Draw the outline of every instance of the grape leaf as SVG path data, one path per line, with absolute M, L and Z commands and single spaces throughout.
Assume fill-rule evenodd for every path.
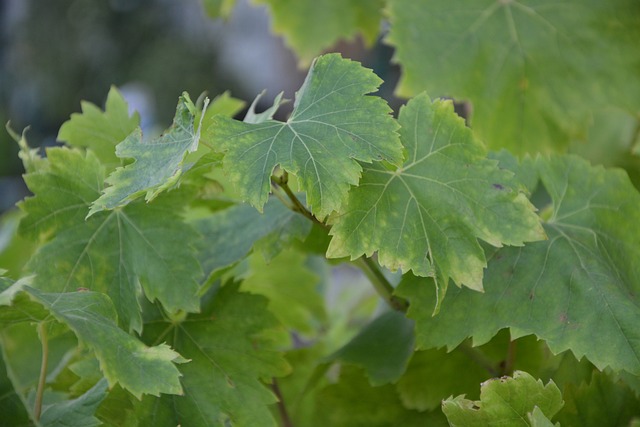
M 481 291 L 485 254 L 477 240 L 481 239 L 495 246 L 504 244 L 519 245 L 526 241 L 540 240 L 545 237 L 539 221 L 525 195 L 516 190 L 517 182 L 511 173 L 497 168 L 497 162 L 485 158 L 485 150 L 455 113 L 450 102 L 438 100 L 432 102 L 423 94 L 411 100 L 400 112 L 401 138 L 408 153 L 408 158 L 402 167 L 389 169 L 380 164 L 368 165 L 358 187 L 351 190 L 344 213 L 336 218 L 330 233 L 333 237 L 327 253 L 329 257 L 356 257 L 378 251 L 378 262 L 391 269 L 411 270 L 419 276 L 435 276 L 440 295 L 444 294 L 450 277 L 457 284 Z
M 0 427 L 17 427 L 30 425 L 29 414 L 25 408 L 22 400 L 9 378 L 3 357 L 0 357 L 0 414 L 3 414 L 0 418 Z
M 43 427 L 91 427 L 103 425 L 94 415 L 98 407 L 106 395 L 108 381 L 102 379 L 95 386 L 82 395 L 75 399 L 68 401 L 61 402 L 43 407 L 41 417 L 39 421 Z
M 634 416 L 640 416 L 640 403 L 635 395 L 623 382 L 613 380 L 607 373 L 595 371 L 590 383 L 570 384 L 563 390 L 563 397 L 565 401 L 565 405 L 557 416 L 557 420 L 564 426 L 578 425 L 582 427 L 617 426 L 629 425 Z
M 402 314 L 396 311 L 391 311 L 381 315 L 360 331 L 351 341 L 326 359 L 331 360 L 338 360 L 359 366 L 365 370 L 372 386 L 376 386 L 397 381 L 405 371 L 414 349 L 414 323 Z
M 288 1 L 284 0 L 259 0 L 258 3 L 269 4 L 273 21 L 273 30 L 276 34 L 283 35 L 287 44 L 293 49 L 303 64 L 308 64 L 312 58 L 333 45 L 339 39 L 351 37 L 359 33 L 364 39 L 366 43 L 371 44 L 376 40 L 380 30 L 381 13 L 384 5 L 384 0 L 326 0 L 322 2 L 307 0 Z
M 387 41 L 396 47 L 396 60 L 403 65 L 403 75 L 397 92 L 403 96 L 411 96 L 425 90 L 433 95 L 469 99 L 473 104 L 472 124 L 479 136 L 493 148 L 506 148 L 515 153 L 547 152 L 566 148 L 571 138 L 585 136 L 594 106 L 615 105 L 635 115 L 640 108 L 640 82 L 637 78 L 637 65 L 640 58 L 637 42 L 640 37 L 637 4 L 634 0 L 616 0 L 604 3 L 597 0 L 573 0 L 561 2 L 472 0 L 452 3 L 446 0 L 389 0 L 390 31 Z
M 265 255 L 274 256 L 287 244 L 294 239 L 304 239 L 311 229 L 311 222 L 299 214 L 292 211 L 275 199 L 266 204 L 263 214 L 248 205 L 240 204 L 191 222 L 194 227 L 203 237 L 196 244 L 200 262 L 205 273 L 205 277 L 223 268 L 230 266 L 246 257 L 255 244 L 265 240 L 268 244 L 260 245 L 266 251 Z
M 179 382 L 179 371 L 172 362 L 180 363 L 184 361 L 179 354 L 172 350 L 165 344 L 149 348 L 132 336 L 119 329 L 116 324 L 117 315 L 110 299 L 104 294 L 84 291 L 59 294 L 45 293 L 33 288 L 16 284 L 33 301 L 37 302 L 50 312 L 57 320 L 66 325 L 87 345 L 94 350 L 104 374 L 110 384 L 119 383 L 133 394 L 139 398 L 143 393 L 157 395 L 161 393 L 182 394 L 182 389 Z M 15 297 L 10 308 L 20 309 L 30 307 L 28 301 Z
M 265 298 L 237 292 L 237 285 L 226 285 L 219 290 L 210 304 L 202 310 L 202 314 L 190 316 L 182 323 L 159 320 L 145 326 L 144 338 L 152 341 L 165 340 L 184 356 L 192 361 L 181 366 L 182 382 L 185 392 L 185 396 L 164 396 L 157 398 L 145 397 L 141 403 L 134 402 L 140 425 L 224 426 L 228 425 L 249 426 L 276 426 L 267 406 L 277 401 L 275 396 L 260 383 L 260 378 L 269 381 L 273 377 L 288 374 L 288 365 L 276 350 L 274 343 L 267 335 L 268 331 L 278 326 L 275 318 L 267 311 Z
M 210 18 L 220 18 L 218 17 L 227 18 L 230 16 L 232 11 L 235 4 L 235 0 L 203 0 L 203 5 L 205 10 L 207 14 Z
M 327 320 L 323 297 L 318 288 L 319 277 L 311 272 L 304 264 L 307 257 L 301 253 L 290 250 L 282 253 L 271 261 L 267 263 L 262 256 L 253 256 L 250 260 L 250 273 L 240 286 L 242 290 L 268 298 L 270 310 L 279 321 L 286 327 L 308 336 L 316 332 Z M 255 212 L 254 208 L 249 208 Z M 304 220 L 309 224 L 309 220 Z
M 351 427 L 376 427 L 399 426 L 407 427 L 434 426 L 448 426 L 447 422 L 440 411 L 430 411 L 420 412 L 407 409 L 403 407 L 393 386 L 389 384 L 376 387 L 371 387 L 364 374 L 354 367 L 341 368 L 339 383 L 328 385 L 317 393 L 315 421 L 314 426 Z
M 640 195 L 623 171 L 590 166 L 585 160 L 571 156 L 557 156 L 549 159 L 539 158 L 534 162 L 544 188 L 550 196 L 553 205 L 545 209 L 548 219 L 544 225 L 550 240 L 528 244 L 522 248 L 503 248 L 494 253 L 485 275 L 485 293 L 481 295 L 462 289 L 450 290 L 438 316 L 433 317 L 419 307 L 432 304 L 434 299 L 425 288 L 426 280 L 406 277 L 406 281 L 399 286 L 398 294 L 411 300 L 409 316 L 416 320 L 417 344 L 424 348 L 446 346 L 452 348 L 471 335 L 476 345 L 486 342 L 501 328 L 509 327 L 513 338 L 533 334 L 546 341 L 552 352 L 557 353 L 569 349 L 579 358 L 585 356 L 600 369 L 609 366 L 617 370 L 623 369 L 636 374 L 640 373 L 640 344 L 637 326 L 640 321 L 640 307 L 636 297 L 640 280 L 640 231 L 637 226 L 637 214 L 640 210 Z
M 35 196 L 24 201 L 20 207 L 27 213 L 19 227 L 27 235 L 54 237 L 39 249 L 26 268 L 37 274 L 33 286 L 49 292 L 63 292 L 83 288 L 107 293 L 114 302 L 121 323 L 128 329 L 140 331 L 142 327 L 138 298 L 141 287 L 150 300 L 158 299 L 170 313 L 180 310 L 193 311 L 198 310 L 197 281 L 201 274 L 192 244 L 199 237 L 191 227 L 183 223 L 174 206 L 183 203 L 180 194 L 170 193 L 151 204 L 133 203 L 121 209 L 94 215 L 86 221 L 82 221 L 92 200 L 98 197 L 102 188 L 102 170 L 95 156 L 88 151 L 86 155 L 74 150 L 57 148 L 48 150 L 48 170 L 26 175 L 25 181 Z
M 472 401 L 465 399 L 464 395 L 443 400 L 442 409 L 451 426 L 485 426 L 489 425 L 530 426 L 525 418 L 537 408 L 547 417 L 553 417 L 563 406 L 562 394 L 552 380 L 545 386 L 540 379 L 536 381 L 531 375 L 523 371 L 515 371 L 512 378 L 506 377 L 488 380 L 481 385 L 480 401 Z M 539 419 L 539 415 L 534 416 Z
M 299 178 L 300 186 L 307 194 L 307 201 L 312 211 L 322 217 L 340 208 L 350 185 L 357 184 L 362 169 L 356 160 L 364 162 L 385 159 L 398 164 L 402 157 L 402 148 L 395 132 L 397 126 L 389 114 L 390 109 L 380 97 L 362 96 L 375 90 L 382 81 L 369 70 L 336 54 L 322 56 L 315 60 L 302 87 L 298 92 L 291 117 L 284 123 L 271 120 L 256 124 L 246 123 L 218 116 L 203 134 L 217 150 L 225 152 L 224 169 L 242 197 L 261 210 L 268 198 L 271 174 L 277 165 Z
M 161 192 L 175 185 L 184 170 L 183 161 L 187 153 L 197 151 L 200 134 L 200 123 L 195 123 L 195 108 L 186 91 L 179 100 L 172 126 L 163 135 L 149 142 L 143 141 L 141 128 L 137 128 L 122 141 L 116 148 L 116 155 L 121 158 L 134 158 L 135 162 L 115 170 L 106 180 L 111 186 L 103 190 L 103 194 L 92 203 L 88 216 L 92 215 L 103 210 L 107 210 L 127 204 L 145 192 L 145 201 L 151 201 Z M 201 119 L 206 115 L 200 115 Z
M 130 116 L 128 110 L 128 105 L 116 87 L 112 86 L 108 94 L 104 112 L 95 105 L 85 101 L 81 103 L 82 113 L 74 113 L 60 128 L 57 139 L 72 146 L 89 148 L 93 151 L 104 165 L 110 168 L 121 165 L 121 160 L 115 155 L 115 146 L 121 142 L 139 126 L 140 118 L 137 112 Z

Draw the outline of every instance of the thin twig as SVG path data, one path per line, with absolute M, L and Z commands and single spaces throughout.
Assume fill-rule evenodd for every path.
M 274 377 L 272 382 L 271 387 L 278 400 L 277 406 L 280 416 L 282 423 L 282 427 L 293 427 L 293 423 L 289 416 L 282 394 L 277 383 L 277 381 Z
M 48 358 L 48 342 L 46 328 L 46 324 L 41 321 L 38 326 L 42 349 L 42 358 L 40 374 L 37 387 L 34 408 L 34 416 L 37 422 L 40 418 L 42 409 L 42 404 L 47 372 Z
M 492 377 L 496 377 L 500 376 L 500 372 L 496 368 L 492 362 L 478 349 L 472 346 L 466 341 L 459 345 L 456 349 L 461 351 L 481 367 L 485 369 Z
M 512 375 L 515 361 L 516 351 L 517 344 L 515 340 L 510 340 L 508 346 L 507 351 L 507 355 L 503 365 L 503 375 Z

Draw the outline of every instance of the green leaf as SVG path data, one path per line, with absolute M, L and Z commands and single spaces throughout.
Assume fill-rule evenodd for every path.
M 422 411 L 427 410 L 433 410 L 439 407 L 443 399 L 454 394 L 463 393 L 474 389 L 483 381 L 489 378 L 488 372 L 474 362 L 464 353 L 460 351 L 455 351 L 448 353 L 444 350 L 432 350 L 418 351 L 414 353 L 404 375 L 397 383 L 397 390 L 405 407 Z
M 228 267 L 245 258 L 257 243 L 262 242 L 259 246 L 264 250 L 264 254 L 271 258 L 292 241 L 304 239 L 311 229 L 311 222 L 299 214 L 294 212 L 275 199 L 266 204 L 263 214 L 248 205 L 240 204 L 191 222 L 194 227 L 204 237 L 196 242 L 199 259 L 206 277 L 223 268 Z
M 337 217 L 330 233 L 334 236 L 327 252 L 328 257 L 342 257 L 349 256 L 353 259 L 378 251 L 378 259 L 381 264 L 393 270 L 412 271 L 417 275 L 435 277 L 440 294 L 444 294 L 450 277 L 458 285 L 464 285 L 476 290 L 482 290 L 483 269 L 486 265 L 484 252 L 477 239 L 481 239 L 499 248 L 502 244 L 521 245 L 525 242 L 544 238 L 544 233 L 532 206 L 521 192 L 517 191 L 517 182 L 511 173 L 498 168 L 496 162 L 485 158 L 486 152 L 460 118 L 455 116 L 451 102 L 438 100 L 431 102 L 425 94 L 412 99 L 400 112 L 401 138 L 409 156 L 402 167 L 389 169 L 379 164 L 367 165 L 359 186 L 351 191 L 343 214 Z
M 39 149 L 30 149 L 26 139 L 26 133 L 28 128 L 24 129 L 21 135 L 19 135 L 10 128 L 10 123 L 6 123 L 6 129 L 9 134 L 17 143 L 20 149 L 18 156 L 22 161 L 24 169 L 28 173 L 35 172 L 43 168 L 46 168 L 46 162 L 39 154 Z
M 536 380 L 526 372 L 516 370 L 512 378 L 504 377 L 497 379 L 491 379 L 483 383 L 481 387 L 480 401 L 470 401 L 461 396 L 443 401 L 442 408 L 451 426 L 482 426 L 493 425 L 528 426 L 532 425 L 527 420 L 528 414 L 533 412 L 536 407 L 547 417 L 553 417 L 563 406 L 562 395 L 556 385 L 551 381 L 545 386 L 541 380 Z M 541 416 L 533 414 L 539 420 Z
M 205 10 L 207 14 L 210 18 L 228 18 L 231 14 L 232 11 L 235 4 L 235 0 L 203 0 L 203 5 Z
M 259 381 L 288 374 L 288 365 L 276 350 L 274 343 L 267 333 L 278 325 L 274 317 L 267 311 L 266 300 L 262 297 L 237 292 L 237 285 L 228 285 L 221 288 L 207 307 L 202 309 L 202 314 L 189 316 L 182 324 L 159 320 L 145 326 L 145 339 L 166 341 L 191 362 L 181 366 L 184 396 L 164 396 L 159 399 L 145 398 L 136 408 L 140 425 L 223 426 L 229 425 L 248 426 L 276 426 L 267 406 L 276 402 L 275 396 Z
M 536 406 L 533 411 L 527 414 L 527 418 L 531 427 L 560 427 L 560 423 L 553 424 L 544 414 L 540 408 Z
M 121 160 L 116 157 L 115 146 L 121 142 L 139 126 L 140 118 L 137 112 L 130 116 L 127 103 L 117 89 L 112 85 L 107 98 L 104 112 L 94 105 L 85 101 L 81 102 L 82 114 L 76 113 L 72 114 L 70 119 L 61 126 L 57 139 L 74 147 L 85 147 L 91 149 L 97 156 L 103 165 L 110 169 L 121 164 Z
M 107 381 L 103 379 L 84 394 L 75 399 L 54 404 L 43 407 L 41 419 L 39 420 L 43 427 L 90 427 L 103 425 L 94 415 L 99 405 L 106 396 L 107 386 Z
M 185 167 L 183 161 L 186 155 L 197 150 L 200 136 L 200 123 L 195 123 L 195 107 L 186 92 L 179 99 L 178 105 L 172 126 L 161 136 L 148 142 L 143 141 L 141 128 L 138 128 L 116 147 L 116 155 L 121 158 L 134 158 L 135 162 L 115 170 L 106 180 L 111 186 L 106 188 L 103 193 L 91 206 L 88 217 L 103 210 L 109 210 L 120 206 L 124 206 L 145 192 L 145 201 L 151 201 L 161 192 L 174 186 L 183 172 Z
M 224 169 L 242 197 L 261 210 L 269 197 L 271 173 L 278 166 L 297 176 L 301 187 L 307 194 L 307 202 L 314 213 L 322 217 L 340 208 L 351 185 L 357 185 L 362 168 L 357 161 L 366 162 L 385 159 L 398 164 L 402 157 L 401 146 L 397 137 L 395 122 L 389 114 L 390 109 L 381 98 L 363 95 L 374 91 L 382 81 L 369 70 L 336 54 L 329 54 L 315 60 L 302 87 L 297 93 L 293 113 L 285 123 L 269 120 L 256 124 L 246 123 L 219 116 L 205 132 L 205 137 L 217 149 L 225 152 Z
M 590 382 L 584 382 L 580 384 L 571 384 L 565 387 L 563 394 L 565 405 L 558 414 L 557 419 L 563 426 L 600 427 L 629 425 L 634 416 L 640 416 L 640 402 L 631 390 L 622 382 L 613 380 L 609 374 L 595 371 Z
M 414 322 L 408 319 L 402 313 L 391 311 L 381 315 L 360 331 L 360 333 L 335 353 L 328 357 L 329 360 L 338 360 L 359 366 L 365 370 L 372 386 L 395 382 L 402 376 L 413 353 L 414 345 Z
M 403 71 L 398 93 L 403 96 L 411 96 L 425 90 L 434 96 L 445 96 L 470 100 L 473 105 L 472 126 L 492 149 L 507 148 L 515 153 L 547 152 L 565 149 L 572 138 L 583 137 L 590 123 L 591 111 L 604 105 L 615 105 L 635 115 L 640 108 L 640 82 L 637 78 L 637 64 L 640 57 L 636 44 L 640 36 L 637 3 L 633 0 L 615 0 L 603 3 L 597 0 L 573 0 L 562 2 L 470 0 L 452 3 L 446 0 L 390 0 L 388 10 L 392 28 L 387 40 L 396 47 L 396 60 L 402 64 Z
M 133 203 L 121 209 L 97 214 L 83 222 L 88 206 L 99 194 L 102 187 L 102 171 L 96 157 L 89 152 L 85 155 L 74 150 L 64 149 L 49 149 L 48 154 L 49 170 L 26 175 L 25 180 L 35 196 L 24 201 L 20 206 L 28 214 L 22 219 L 21 230 L 28 235 L 45 235 L 54 238 L 38 250 L 26 268 L 37 274 L 34 286 L 47 292 L 64 292 L 81 288 L 107 293 L 115 304 L 120 321 L 125 328 L 140 331 L 142 327 L 138 298 L 142 289 L 149 300 L 158 299 L 169 312 L 198 311 L 197 280 L 201 274 L 192 244 L 199 238 L 194 230 L 183 222 L 175 208 L 184 203 L 176 191 L 150 204 Z
M 285 327 L 292 329 L 304 335 L 311 335 L 319 329 L 327 319 L 327 315 L 325 311 L 323 296 L 319 291 L 319 277 L 309 270 L 304 264 L 307 257 L 301 253 L 290 250 L 282 253 L 267 264 L 263 257 L 254 255 L 250 260 L 251 274 L 241 283 L 241 290 L 264 296 L 269 299 L 269 309 Z
M 315 426 L 350 427 L 385 427 L 392 426 L 415 427 L 427 426 L 442 427 L 447 426 L 446 420 L 440 412 L 420 412 L 407 409 L 403 407 L 393 386 L 389 384 L 376 387 L 371 387 L 364 374 L 353 367 L 342 367 L 340 374 L 340 378 L 338 383 L 327 386 L 318 393 L 316 403 Z
M 28 412 L 25 407 L 21 398 L 9 378 L 3 357 L 0 357 L 0 414 L 3 414 L 0 418 L 0 427 L 13 427 L 26 426 L 30 425 L 29 416 Z
M 536 166 L 543 187 L 549 194 L 552 202 L 545 227 L 550 240 L 528 244 L 522 248 L 505 248 L 494 253 L 485 275 L 485 293 L 481 295 L 462 289 L 450 289 L 438 316 L 432 317 L 425 308 L 434 303 L 427 280 L 407 278 L 397 292 L 411 301 L 409 316 L 417 321 L 416 332 L 418 346 L 425 348 L 447 346 L 452 348 L 471 335 L 476 345 L 486 342 L 500 329 L 509 327 L 513 338 L 533 334 L 546 341 L 554 354 L 570 349 L 578 359 L 584 355 L 601 370 L 610 365 L 615 370 L 623 369 L 636 374 L 640 373 L 640 345 L 636 326 L 640 321 L 640 308 L 636 297 L 640 280 L 640 230 L 637 225 L 637 214 L 640 210 L 640 195 L 623 171 L 590 166 L 585 161 L 572 156 L 537 159 Z
M 273 30 L 276 34 L 283 35 L 287 44 L 293 49 L 303 64 L 307 64 L 317 55 L 333 45 L 340 39 L 351 38 L 360 33 L 368 44 L 372 44 L 376 39 L 380 30 L 381 13 L 384 4 L 384 0 L 326 0 L 322 2 L 307 0 L 288 1 L 284 0 L 259 0 L 258 3 L 269 4 L 273 20 Z
M 117 327 L 116 320 L 117 316 L 111 300 L 104 294 L 84 291 L 60 294 L 44 293 L 29 287 L 26 291 L 37 301 L 47 308 L 56 319 L 65 324 L 87 345 L 94 350 L 104 374 L 111 385 L 118 383 L 139 398 L 144 394 L 158 395 L 162 393 L 183 394 L 179 380 L 180 374 L 173 362 L 180 363 L 185 361 L 181 356 L 164 343 L 150 348 Z

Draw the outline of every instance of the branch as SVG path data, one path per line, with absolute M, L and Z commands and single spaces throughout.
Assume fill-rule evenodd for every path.
M 500 372 L 496 368 L 492 362 L 480 350 L 474 347 L 466 341 L 459 345 L 456 349 L 457 349 L 464 353 L 477 364 L 486 370 L 492 377 L 496 377 L 500 376 Z
M 41 368 L 37 387 L 34 408 L 34 416 L 37 422 L 40 418 L 42 409 L 42 404 L 47 372 L 48 360 L 48 342 L 45 322 L 40 322 L 38 327 L 42 348 L 42 357 Z
M 276 396 L 278 400 L 277 406 L 279 412 L 283 427 L 293 427 L 293 424 L 288 413 L 282 394 L 275 378 L 273 378 L 271 386 L 272 390 Z

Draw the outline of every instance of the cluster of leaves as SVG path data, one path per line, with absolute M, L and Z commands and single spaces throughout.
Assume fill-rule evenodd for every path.
M 232 119 L 244 105 L 226 94 L 194 103 L 186 93 L 179 98 L 173 125 L 157 138 L 146 138 L 115 87 L 109 94 L 104 111 L 88 103 L 59 130 L 64 146 L 49 149 L 44 157 L 15 134 L 32 194 L 2 226 L 14 238 L 0 242 L 0 253 L 12 252 L 0 281 L 0 425 L 36 425 L 283 426 L 562 425 L 634 425 L 640 421 L 640 305 L 636 297 L 640 284 L 640 195 L 623 170 L 592 166 L 581 157 L 561 153 L 591 137 L 600 120 L 614 117 L 632 132 L 613 132 L 607 138 L 623 138 L 628 155 L 637 150 L 640 84 L 636 75 L 640 54 L 632 42 L 638 39 L 640 13 L 632 1 L 547 3 L 515 1 L 449 3 L 437 1 L 300 1 L 295 4 L 266 0 L 273 10 L 275 31 L 283 32 L 304 63 L 334 40 L 360 30 L 369 41 L 375 37 L 383 5 L 392 27 L 386 40 L 395 45 L 404 73 L 398 92 L 410 98 L 394 119 L 385 101 L 373 95 L 382 80 L 357 63 L 332 53 L 315 58 L 285 123 L 272 118 L 284 102 L 280 94 L 264 113 L 251 105 L 243 121 Z M 471 128 L 455 114 L 452 101 L 430 98 L 424 90 L 472 102 Z M 211 14 L 228 14 L 233 1 L 205 2 Z

